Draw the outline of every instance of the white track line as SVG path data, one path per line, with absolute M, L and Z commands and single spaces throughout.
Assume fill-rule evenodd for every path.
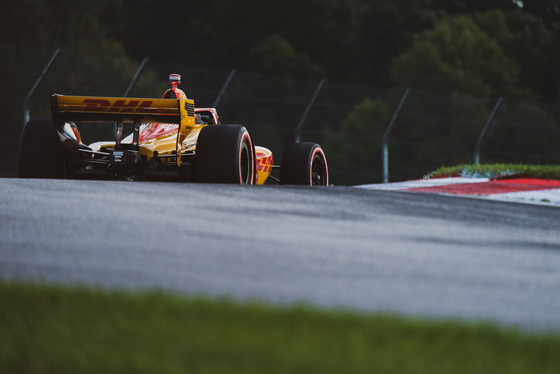
M 359 185 L 355 187 L 376 190 L 402 190 L 412 188 L 439 186 L 455 184 L 476 183 L 484 182 L 488 182 L 490 180 L 487 178 L 472 178 L 457 177 L 453 178 L 446 178 L 426 179 L 409 181 L 403 182 L 399 182 L 380 184 Z
M 443 193 L 435 193 L 439 194 L 461 196 L 465 196 L 473 198 L 480 198 L 505 201 L 513 201 L 537 204 L 560 206 L 560 189 L 556 188 L 551 189 L 528 191 L 480 195 L 466 195 Z M 442 186 L 456 184 L 475 183 L 488 182 L 489 178 L 472 178 L 456 177 L 454 178 L 442 178 L 389 183 L 383 184 L 379 184 L 359 185 L 354 187 L 365 189 L 374 190 L 397 191 L 423 187 Z
M 494 194 L 485 196 L 486 198 L 495 200 L 512 201 L 519 201 L 537 203 L 560 204 L 560 189 L 550 189 L 544 190 L 529 191 Z

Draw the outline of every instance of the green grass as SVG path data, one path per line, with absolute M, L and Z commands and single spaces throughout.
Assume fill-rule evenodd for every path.
M 483 324 L 413 319 L 386 315 L 370 315 L 338 310 L 323 311 L 304 306 L 274 307 L 255 304 L 187 297 L 155 291 L 136 293 L 0 282 L 0 373 L 315 373 L 430 373 L 558 373 L 560 366 L 560 336 L 556 334 L 530 333 Z
M 534 165 L 512 164 L 491 164 L 473 165 L 466 164 L 457 166 L 447 167 L 443 166 L 425 176 L 426 179 L 448 177 L 480 177 L 500 179 L 503 178 L 532 178 L 560 180 L 560 165 Z

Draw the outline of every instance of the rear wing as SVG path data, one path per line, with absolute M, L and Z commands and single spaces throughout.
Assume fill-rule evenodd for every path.
M 138 144 L 138 132 L 140 123 L 164 123 L 179 124 L 176 152 L 180 154 L 181 144 L 188 134 L 196 126 L 194 101 L 190 99 L 168 99 L 103 97 L 69 96 L 56 94 L 51 96 L 51 110 L 54 123 L 60 130 L 66 122 L 80 121 L 97 122 L 115 122 L 117 126 L 117 136 L 116 143 L 119 147 L 122 134 L 122 123 L 127 122 L 135 123 L 134 144 Z M 177 157 L 177 162 L 179 166 L 181 157 Z
M 182 118 L 190 117 L 194 118 L 194 101 L 187 99 L 156 99 L 134 98 L 96 97 L 73 96 L 55 95 L 51 97 L 52 114 L 54 122 L 81 121 L 102 121 L 150 123 L 173 123 L 180 124 Z

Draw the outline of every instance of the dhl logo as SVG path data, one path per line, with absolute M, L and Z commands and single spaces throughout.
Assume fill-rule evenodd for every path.
M 271 171 L 273 167 L 273 158 L 269 156 L 270 157 L 258 157 L 266 155 L 263 153 L 257 152 L 257 163 L 258 171 L 261 172 L 267 172 L 267 173 L 271 172 Z
M 84 111 L 105 112 L 127 112 L 150 113 L 173 113 L 173 108 L 165 108 L 151 107 L 155 100 L 117 99 L 113 101 L 105 99 L 97 99 L 87 98 L 82 101 L 82 104 L 85 104 Z

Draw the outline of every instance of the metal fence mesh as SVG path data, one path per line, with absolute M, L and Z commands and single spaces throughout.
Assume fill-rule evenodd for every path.
M 493 125 L 488 134 L 482 148 L 483 161 L 507 163 L 556 164 L 560 163 L 560 105 L 528 102 L 505 99 Z
M 395 112 L 404 90 L 342 85 L 326 82 L 274 77 L 250 73 L 147 61 L 142 67 L 138 80 L 129 93 L 129 97 L 160 97 L 168 87 L 167 78 L 170 73 L 182 74 L 182 88 L 198 107 L 212 107 L 219 97 L 218 109 L 222 123 L 238 123 L 247 127 L 257 143 L 271 149 L 279 163 L 283 147 L 299 135 L 301 140 L 319 142 L 326 151 L 333 184 L 361 184 L 382 182 L 382 138 L 392 117 L 396 113 L 396 120 L 389 138 L 389 172 L 391 181 L 419 178 L 439 166 L 473 162 L 474 148 L 498 99 L 428 93 L 412 89 L 399 113 Z M 482 144 L 481 162 L 553 164 L 560 162 L 558 146 L 560 139 L 560 105 L 506 99 L 498 110 L 496 118 Z M 142 63 L 106 57 L 77 55 L 62 51 L 29 100 L 30 117 L 50 117 L 50 96 L 54 93 L 72 95 L 123 96 Z M 0 45 L 0 108 L 2 115 L 0 142 L 0 176 L 17 177 L 17 156 L 19 137 L 24 124 L 24 101 L 55 52 Z M 80 128 L 85 143 L 113 137 L 114 129 L 109 125 L 105 128 Z

